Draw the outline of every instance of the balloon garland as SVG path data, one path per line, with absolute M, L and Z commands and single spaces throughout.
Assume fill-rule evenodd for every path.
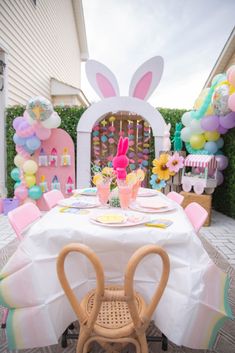
M 51 136 L 51 128 L 56 128 L 60 125 L 61 120 L 57 113 L 53 111 L 52 103 L 43 97 L 35 97 L 30 100 L 22 117 L 15 118 L 13 122 L 13 128 L 15 129 L 15 133 L 13 137 L 17 154 L 14 158 L 14 163 L 16 167 L 11 172 L 11 178 L 16 182 L 14 186 L 15 189 L 14 194 L 21 202 L 34 202 L 42 196 L 42 192 L 40 186 L 36 184 L 36 177 L 35 175 L 38 169 L 38 166 L 33 157 L 34 152 L 41 147 L 41 141 L 46 140 Z
M 223 181 L 223 175 L 221 172 L 228 166 L 228 159 L 221 150 L 224 144 L 223 138 L 220 136 L 226 134 L 228 130 L 235 127 L 235 64 L 228 69 L 227 74 L 221 74 L 217 75 L 213 78 L 211 87 L 203 90 L 195 103 L 196 110 L 184 113 L 181 119 L 182 123 L 184 126 L 181 132 L 181 139 L 185 142 L 186 150 L 191 154 L 199 154 L 216 155 L 216 159 L 218 164 L 217 183 L 219 186 Z

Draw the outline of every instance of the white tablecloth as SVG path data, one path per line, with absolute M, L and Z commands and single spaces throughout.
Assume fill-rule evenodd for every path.
M 173 224 L 166 229 L 151 228 L 144 225 L 132 227 L 114 228 L 95 225 L 89 221 L 92 209 L 88 213 L 81 211 L 77 214 L 65 213 L 60 213 L 60 207 L 56 207 L 46 214 L 27 231 L 23 240 L 15 253 L 0 273 L 0 303 L 10 308 L 7 324 L 7 332 L 10 349 L 40 347 L 57 343 L 60 336 L 67 326 L 76 318 L 62 290 L 56 275 L 56 259 L 60 250 L 64 245 L 74 242 L 86 244 L 94 250 L 103 264 L 107 283 L 123 283 L 123 275 L 127 262 L 134 251 L 143 245 L 150 244 L 157 244 L 163 247 L 169 254 L 171 267 L 168 285 L 153 317 L 157 326 L 170 340 L 179 345 L 183 345 L 193 348 L 206 348 L 211 347 L 217 331 L 221 326 L 223 317 L 232 316 L 227 301 L 228 278 L 210 259 L 183 210 L 180 206 L 174 203 L 175 209 L 170 212 L 152 215 L 152 218 L 163 218 L 172 220 Z M 94 272 L 91 266 L 82 255 L 72 254 L 68 260 L 66 266 L 70 282 L 80 299 L 90 288 L 95 287 L 95 279 Z M 150 299 L 160 275 L 161 264 L 157 256 L 151 256 L 140 263 L 136 274 L 135 281 L 136 290 L 142 293 L 146 300 Z M 160 194 L 159 198 L 166 200 L 164 195 Z

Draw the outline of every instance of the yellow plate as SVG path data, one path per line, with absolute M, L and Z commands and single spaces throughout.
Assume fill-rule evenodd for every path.
M 101 223 L 108 224 L 113 224 L 122 223 L 126 221 L 126 217 L 120 214 L 105 214 L 98 216 L 94 219 Z

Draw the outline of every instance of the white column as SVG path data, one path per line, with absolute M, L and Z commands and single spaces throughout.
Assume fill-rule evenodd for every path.
M 91 170 L 90 172 L 91 166 L 91 133 L 89 132 L 77 132 L 77 188 L 84 188 L 90 186 L 91 182 Z
M 6 67 L 4 71 L 4 88 L 0 93 L 0 194 L 4 195 L 5 197 L 6 191 L 6 148 L 5 127 L 5 111 L 7 99 L 7 65 Z M 5 52 L 4 51 L 0 51 L 0 59 L 4 61 L 7 64 L 7 56 Z M 1 86 L 1 81 L 0 84 Z

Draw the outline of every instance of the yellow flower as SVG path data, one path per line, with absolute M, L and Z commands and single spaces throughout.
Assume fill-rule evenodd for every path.
M 167 164 L 169 157 L 169 155 L 167 154 L 162 154 L 159 159 L 154 159 L 153 161 L 153 165 L 152 172 L 155 174 L 157 174 L 159 179 L 162 180 L 167 180 L 171 177 L 169 176 L 173 176 L 175 173 L 170 172 L 170 171 L 166 164 Z
M 113 168 L 108 167 L 104 167 L 102 170 L 102 174 L 108 175 L 108 176 L 113 174 Z
M 96 184 L 96 186 L 101 183 L 102 183 L 103 179 L 102 175 L 100 174 L 96 174 L 93 176 L 93 180 L 92 180 L 95 186 Z

